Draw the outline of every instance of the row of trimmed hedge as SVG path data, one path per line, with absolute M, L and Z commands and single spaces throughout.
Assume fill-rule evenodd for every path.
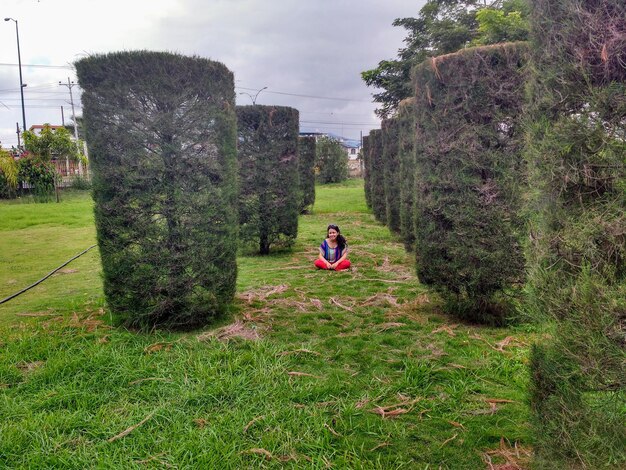
M 233 75 L 223 64 L 205 59 L 166 53 L 135 51 L 92 56 L 79 60 L 76 67 L 83 94 L 86 136 L 90 147 L 95 218 L 108 306 L 131 326 L 145 328 L 156 325 L 187 328 L 203 324 L 224 312 L 234 296 L 237 271 L 236 260 L 239 239 L 255 242 L 264 255 L 277 242 L 291 243 L 297 235 L 298 214 L 314 202 L 314 142 L 305 141 L 302 158 L 298 158 L 299 114 L 294 108 L 269 106 L 245 106 L 236 108 Z
M 365 143 L 366 193 L 376 218 L 400 236 L 406 247 L 416 252 L 418 274 L 422 282 L 439 290 L 446 300 L 448 309 L 461 317 L 501 325 L 512 310 L 511 303 L 503 293 L 518 292 L 524 278 L 524 264 L 520 238 L 522 227 L 519 184 L 523 181 L 521 116 L 523 102 L 524 66 L 528 60 L 528 45 L 521 43 L 508 44 L 468 49 L 429 60 L 414 69 L 415 97 L 402 103 L 396 117 L 383 121 L 382 129 L 371 132 Z
M 535 433 L 535 464 L 537 468 L 621 468 L 626 462 L 626 216 L 626 4 L 617 1 L 533 0 L 532 43 L 505 44 L 469 49 L 431 59 L 413 69 L 415 97 L 400 104 L 398 114 L 364 139 L 366 199 L 377 219 L 399 234 L 407 249 L 415 249 L 419 279 L 442 293 L 449 311 L 466 319 L 501 324 L 511 315 L 525 314 L 554 326 L 552 334 L 533 346 L 531 357 L 531 403 Z

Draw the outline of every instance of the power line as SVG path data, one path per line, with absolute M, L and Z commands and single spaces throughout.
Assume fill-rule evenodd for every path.
M 316 99 L 333 100 L 337 101 L 358 102 L 367 103 L 371 103 L 371 101 L 359 100 L 352 99 L 348 98 L 330 97 L 319 96 L 313 95 L 308 95 L 291 93 L 265 90 L 264 93 L 268 93 L 281 95 L 301 97 Z M 236 89 L 251 90 L 256 90 L 258 89 L 243 87 L 235 87 Z
M 22 67 L 44 68 L 66 69 L 72 69 L 73 71 L 74 67 L 70 65 L 55 65 L 35 64 L 22 64 Z M 15 66 L 15 67 L 19 66 L 19 64 L 7 63 L 0 63 L 0 66 Z

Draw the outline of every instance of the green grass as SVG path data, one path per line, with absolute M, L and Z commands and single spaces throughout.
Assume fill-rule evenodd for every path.
M 466 469 L 486 468 L 483 458 L 504 463 L 507 446 L 530 446 L 526 399 L 528 346 L 538 334 L 525 327 L 498 329 L 461 324 L 440 313 L 438 300 L 415 279 L 412 257 L 366 209 L 360 180 L 344 184 L 317 187 L 317 201 L 312 213 L 301 217 L 298 239 L 293 249 L 266 256 L 240 256 L 235 318 L 225 319 L 220 326 L 239 320 L 248 334 L 258 333 L 260 340 L 202 338 L 202 332 L 140 334 L 109 326 L 101 290 L 99 261 L 96 249 L 66 267 L 73 272 L 55 276 L 0 308 L 0 468 L 355 468 Z M 7 295 L 41 276 L 93 242 L 95 236 L 88 196 L 79 194 L 58 204 L 0 204 L 1 289 Z M 347 272 L 320 272 L 311 268 L 328 223 L 338 223 L 349 242 L 354 269 Z M 20 218 L 13 208 L 23 208 L 25 216 Z

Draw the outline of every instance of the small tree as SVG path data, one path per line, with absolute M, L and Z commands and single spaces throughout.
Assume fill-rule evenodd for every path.
M 297 158 L 298 152 L 299 114 L 295 108 L 285 107 L 253 105 L 237 107 L 238 133 L 238 154 L 241 188 L 239 197 L 240 235 L 243 240 L 258 243 L 260 254 L 268 254 L 271 246 L 279 242 L 291 245 L 297 236 L 298 224 L 298 215 L 300 210 L 298 164 Z
M 382 124 L 383 147 L 384 183 L 386 214 L 386 224 L 391 231 L 396 233 L 400 233 L 400 202 L 401 176 L 399 173 L 400 166 L 399 153 L 399 128 L 400 124 L 397 119 L 393 118 L 384 120 Z
M 341 145 L 337 140 L 324 136 L 318 139 L 316 147 L 316 158 L 317 178 L 319 182 L 323 184 L 330 183 L 335 183 L 345 181 L 348 177 L 348 155 L 343 149 Z
M 369 137 L 369 145 L 370 149 L 369 156 L 370 162 L 369 166 L 370 172 L 369 180 L 370 190 L 370 196 L 373 212 L 376 219 L 385 225 L 387 221 L 386 208 L 386 200 L 384 178 L 383 141 L 382 129 L 375 129 L 370 132 Z

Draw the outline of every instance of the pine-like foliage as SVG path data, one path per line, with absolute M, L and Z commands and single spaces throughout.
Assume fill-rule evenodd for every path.
M 363 161 L 364 194 L 367 207 L 371 209 L 372 208 L 371 191 L 371 157 L 370 136 L 363 136 L 362 143 L 361 153 L 361 157 Z
M 157 325 L 187 327 L 203 324 L 224 311 L 234 295 L 236 275 L 237 217 L 234 209 L 237 199 L 235 94 L 232 73 L 222 64 L 208 60 L 166 53 L 135 51 L 92 56 L 79 60 L 76 67 L 81 87 L 86 131 L 90 152 L 96 227 L 104 274 L 104 291 L 109 307 L 123 317 L 130 326 L 147 327 Z
M 382 122 L 383 154 L 384 176 L 384 185 L 386 212 L 386 224 L 391 231 L 396 233 L 400 233 L 400 202 L 401 180 L 399 172 L 400 165 L 399 156 L 399 131 L 400 123 L 396 118 L 387 119 Z
M 522 70 L 527 59 L 528 49 L 524 43 L 507 44 L 468 49 L 428 60 L 415 69 L 417 136 L 419 150 L 416 155 L 416 249 L 418 274 L 422 282 L 433 286 L 444 294 L 449 312 L 474 321 L 502 324 L 512 309 L 504 292 L 522 284 L 524 277 L 524 262 L 519 242 L 521 229 L 519 181 L 523 179 L 522 135 L 519 122 L 523 103 L 524 76 Z
M 370 195 L 373 213 L 376 219 L 381 223 L 386 224 L 386 202 L 384 178 L 383 141 L 382 130 L 376 129 L 371 131 L 369 135 L 370 154 L 370 166 L 371 170 L 369 179 L 370 185 Z
M 323 184 L 332 183 L 336 183 L 344 181 L 348 178 L 348 156 L 342 147 L 339 141 L 325 136 L 318 137 L 316 148 L 317 181 Z
M 291 245 L 297 236 L 298 216 L 300 209 L 298 163 L 299 114 L 297 110 L 289 107 L 252 105 L 254 106 L 237 106 L 238 134 L 238 152 L 241 186 L 239 199 L 240 223 L 240 235 L 243 240 L 258 244 L 260 254 L 269 254 L 270 246 L 279 243 Z
M 303 136 L 299 137 L 298 150 L 298 163 L 301 198 L 300 213 L 305 212 L 307 208 L 312 207 L 315 201 L 315 169 L 316 147 L 316 139 L 312 136 Z
M 415 242 L 414 208 L 415 188 L 415 99 L 411 98 L 402 101 L 399 106 L 397 118 L 399 126 L 398 135 L 399 175 L 398 175 L 400 187 L 400 234 L 406 250 L 413 251 Z
M 531 233 L 528 249 L 530 308 L 539 318 L 555 321 L 554 335 L 534 348 L 531 363 L 531 403 L 535 428 L 535 467 L 540 468 L 626 468 L 626 252 L 626 4 L 622 1 L 532 0 L 532 71 L 529 89 L 530 103 L 526 152 L 533 191 L 529 209 Z

